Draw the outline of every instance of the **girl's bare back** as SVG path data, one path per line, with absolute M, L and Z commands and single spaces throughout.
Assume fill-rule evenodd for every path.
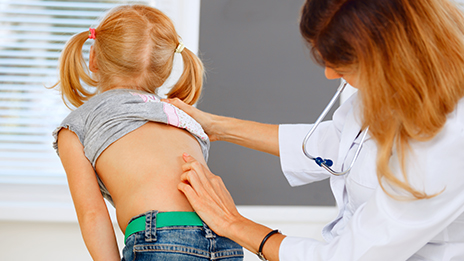
M 96 171 L 112 196 L 117 212 L 117 217 L 120 228 L 124 232 L 127 225 L 132 217 L 150 210 L 167 211 L 193 211 L 184 194 L 177 189 L 182 171 L 181 167 L 184 162 L 181 155 L 185 152 L 204 162 L 204 158 L 198 142 L 190 133 L 185 130 L 161 123 L 149 122 L 113 143 L 102 153 L 96 163 Z

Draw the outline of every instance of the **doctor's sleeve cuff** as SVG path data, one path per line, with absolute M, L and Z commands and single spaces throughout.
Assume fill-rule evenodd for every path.
M 315 250 L 317 246 L 323 244 L 322 242 L 312 239 L 308 238 L 290 237 L 286 237 L 282 242 L 280 246 L 279 253 L 279 261 L 283 261 L 316 260 Z
M 313 161 L 307 158 L 302 151 L 302 142 L 305 136 L 312 126 L 308 124 L 293 124 L 291 125 L 279 125 L 279 147 L 281 167 L 284 174 L 291 186 L 298 186 L 322 180 L 328 178 L 328 174 Z

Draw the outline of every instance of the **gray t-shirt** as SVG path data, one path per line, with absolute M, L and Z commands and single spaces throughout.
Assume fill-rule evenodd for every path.
M 85 155 L 95 169 L 95 164 L 98 158 L 103 151 L 114 142 L 134 130 L 140 127 L 149 121 L 165 123 L 176 127 L 185 129 L 191 133 L 198 141 L 202 149 L 205 160 L 207 160 L 209 151 L 210 141 L 198 122 L 176 107 L 168 103 L 161 102 L 159 97 L 153 94 L 133 90 L 123 89 L 115 89 L 104 92 L 93 97 L 68 115 L 53 133 L 54 139 L 53 146 L 58 154 L 58 142 L 57 144 L 58 132 L 63 128 L 67 128 L 75 133 L 84 147 L 84 151 Z M 111 196 L 97 174 L 98 182 L 103 196 L 113 205 Z

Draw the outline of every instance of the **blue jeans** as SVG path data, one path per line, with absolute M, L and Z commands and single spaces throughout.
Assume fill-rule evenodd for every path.
M 145 230 L 133 234 L 127 238 L 123 253 L 122 261 L 174 260 L 179 261 L 195 261 L 214 260 L 237 261 L 243 260 L 243 248 L 232 240 L 217 235 L 203 223 L 203 226 L 182 226 L 156 227 L 156 219 L 157 211 L 150 211 L 145 213 L 146 219 Z

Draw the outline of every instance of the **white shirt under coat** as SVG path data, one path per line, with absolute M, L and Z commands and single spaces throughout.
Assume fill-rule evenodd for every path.
M 407 175 L 413 187 L 430 195 L 441 193 L 431 199 L 402 201 L 396 200 L 387 195 L 379 185 L 376 173 L 376 143 L 367 135 L 359 156 L 352 170 L 345 176 L 333 176 L 304 155 L 302 151 L 302 141 L 312 125 L 280 125 L 279 130 L 280 158 L 283 171 L 291 186 L 298 186 L 330 178 L 330 183 L 339 211 L 338 217 L 323 229 L 324 242 L 308 238 L 286 237 L 282 243 L 280 249 L 280 261 L 317 260 L 373 260 L 378 261 L 411 260 L 464 260 L 464 100 L 461 100 L 455 111 L 450 114 L 446 123 L 441 132 L 428 142 L 411 142 L 412 151 L 406 163 Z M 321 123 L 307 143 L 308 152 L 314 156 L 333 159 L 334 163 L 334 170 L 346 169 L 351 162 L 360 140 L 359 101 L 356 93 L 335 112 L 333 120 Z M 402 176 L 395 151 L 389 164 L 396 175 Z M 389 188 L 393 193 L 395 188 Z

